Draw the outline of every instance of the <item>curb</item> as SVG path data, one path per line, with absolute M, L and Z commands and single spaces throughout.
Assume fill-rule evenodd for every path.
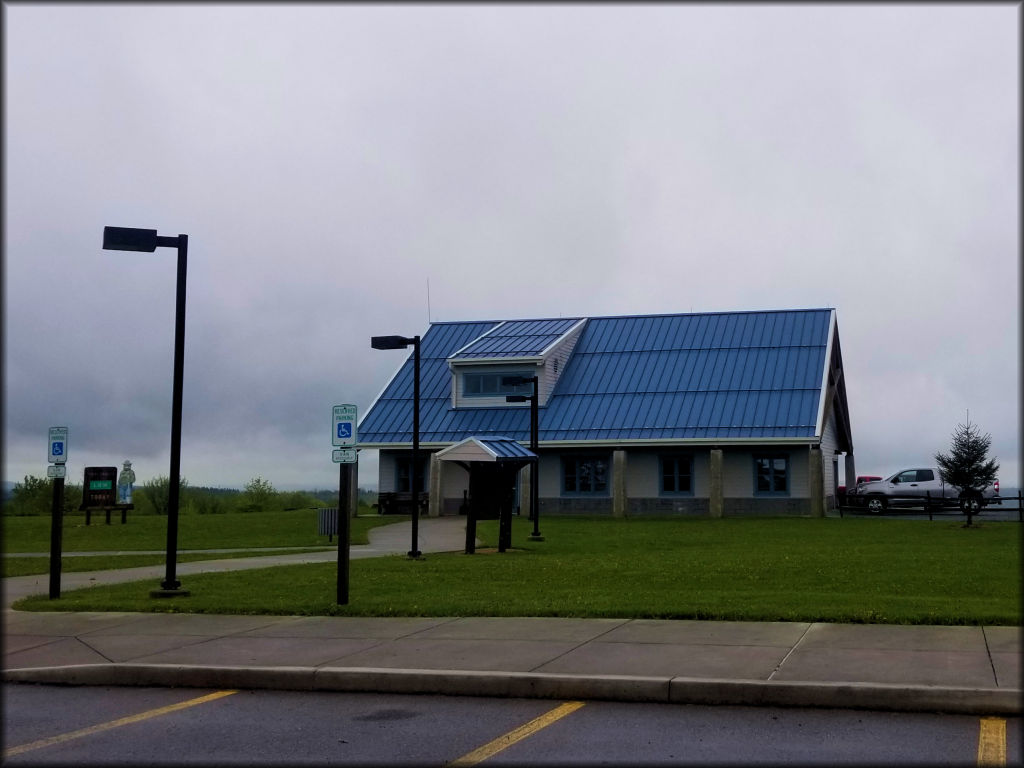
M 1024 709 L 1021 690 L 932 686 L 905 686 L 888 684 L 760 681 L 672 677 L 656 677 L 376 668 L 320 667 L 256 667 L 138 664 L 89 664 L 3 670 L 3 682 L 73 685 L 104 685 L 259 689 L 301 691 L 460 695 L 467 696 L 598 700 L 681 704 L 828 708 L 983 715 L 1020 715 Z

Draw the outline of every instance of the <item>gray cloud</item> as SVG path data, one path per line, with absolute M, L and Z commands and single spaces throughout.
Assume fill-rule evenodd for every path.
M 375 6 L 15 5 L 5 7 L 5 480 L 42 472 L 46 427 L 70 426 L 72 467 L 134 459 L 141 477 L 167 472 L 174 279 L 174 251 L 130 255 L 100 250 L 103 225 L 139 226 L 190 235 L 183 470 L 194 484 L 240 485 L 258 473 L 281 486 L 328 487 L 337 480 L 328 455 L 327 412 L 337 402 L 368 407 L 403 357 L 368 349 L 370 334 L 422 332 L 434 320 L 833 306 L 837 307 L 859 469 L 882 472 L 931 459 L 967 414 L 993 436 L 1005 485 L 1019 482 L 1019 136 L 1018 11 L 1012 6 Z M 367 455 L 360 479 L 373 481 L 374 458 Z

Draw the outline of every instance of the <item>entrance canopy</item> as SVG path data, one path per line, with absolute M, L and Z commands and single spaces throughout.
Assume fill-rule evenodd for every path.
M 521 464 L 537 461 L 537 455 L 513 439 L 506 437 L 470 437 L 436 453 L 438 460 L 444 461 L 453 461 L 462 463 L 475 462 L 485 462 L 511 464 Z

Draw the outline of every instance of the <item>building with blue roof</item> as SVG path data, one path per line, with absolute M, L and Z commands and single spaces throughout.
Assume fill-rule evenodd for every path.
M 532 384 L 504 384 L 504 377 L 538 377 L 538 460 L 519 471 L 513 492 L 522 511 L 527 512 L 531 475 L 537 473 L 540 514 L 683 515 L 821 515 L 836 502 L 839 455 L 844 455 L 846 477 L 856 476 L 836 312 L 822 309 L 432 323 L 421 339 L 420 437 L 422 490 L 429 493 L 429 514 L 457 514 L 470 486 L 468 464 L 445 460 L 444 450 L 468 440 L 507 439 L 529 445 L 530 403 L 505 401 L 507 395 L 530 394 Z M 410 492 L 413 368 L 411 354 L 365 415 L 359 426 L 360 447 L 380 449 L 379 488 L 382 494 Z

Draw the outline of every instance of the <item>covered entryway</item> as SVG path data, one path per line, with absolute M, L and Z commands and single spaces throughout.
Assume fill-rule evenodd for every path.
M 469 475 L 466 547 L 465 552 L 471 555 L 475 550 L 476 519 L 499 519 L 499 535 L 498 550 L 503 553 L 511 544 L 511 520 L 515 505 L 517 476 L 521 468 L 529 464 L 537 465 L 537 455 L 508 437 L 470 437 L 437 453 L 438 461 L 452 461 L 466 469 Z

